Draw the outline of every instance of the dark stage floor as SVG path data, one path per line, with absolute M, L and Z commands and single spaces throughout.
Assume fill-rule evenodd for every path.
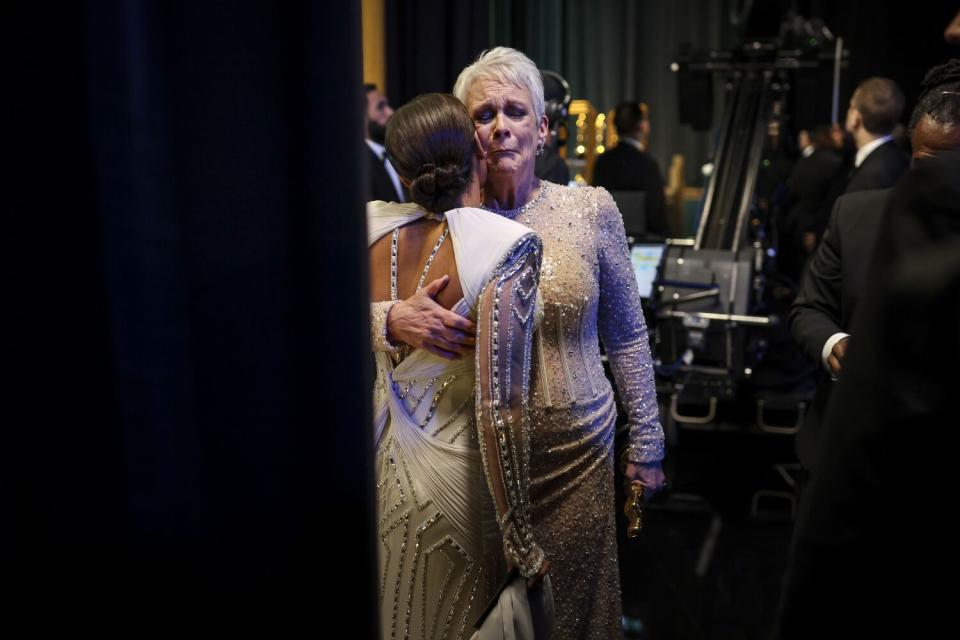
M 748 428 L 721 431 L 679 433 L 665 463 L 670 488 L 648 507 L 644 530 L 638 539 L 626 540 L 624 517 L 618 516 L 622 584 L 626 639 L 751 639 L 768 638 L 774 620 L 791 532 L 793 490 L 787 480 L 794 475 L 793 436 L 775 435 Z

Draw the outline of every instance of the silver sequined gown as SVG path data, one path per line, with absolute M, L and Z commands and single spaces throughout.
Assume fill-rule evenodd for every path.
M 616 547 L 613 448 L 617 412 L 612 390 L 601 363 L 600 344 L 602 340 L 630 422 L 631 461 L 638 462 L 661 461 L 664 451 L 663 434 L 659 421 L 651 358 L 638 290 L 628 251 L 622 219 L 611 196 L 604 189 L 560 186 L 544 182 L 544 198 L 515 218 L 541 236 L 544 250 L 540 284 L 546 314 L 534 341 L 534 365 L 532 371 L 531 502 L 533 507 L 533 525 L 550 562 L 557 616 L 554 638 L 621 638 L 621 605 Z

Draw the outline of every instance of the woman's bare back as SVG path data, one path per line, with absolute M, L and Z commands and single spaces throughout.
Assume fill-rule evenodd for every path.
M 424 268 L 440 237 L 448 227 L 446 223 L 428 219 L 421 219 L 400 228 L 397 255 L 397 300 L 405 300 L 416 292 L 417 284 L 423 274 Z M 464 296 L 459 278 L 452 242 L 448 235 L 439 248 L 423 281 L 425 285 L 445 275 L 451 276 L 449 282 L 436 298 L 437 303 L 448 310 Z M 387 234 L 375 242 L 369 249 L 371 301 L 391 300 L 391 266 L 392 234 Z

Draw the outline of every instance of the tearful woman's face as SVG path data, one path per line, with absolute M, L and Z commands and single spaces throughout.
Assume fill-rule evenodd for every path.
M 497 80 L 481 79 L 473 83 L 467 93 L 466 106 L 474 122 L 482 146 L 487 156 L 487 168 L 492 173 L 514 173 L 526 170 L 532 171 L 538 146 L 547 134 L 547 116 L 537 118 L 529 92 L 524 88 Z

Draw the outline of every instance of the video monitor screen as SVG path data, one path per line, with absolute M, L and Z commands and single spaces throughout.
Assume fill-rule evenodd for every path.
M 653 294 L 653 288 L 660 262 L 665 248 L 664 244 L 634 244 L 631 249 L 631 260 L 638 284 L 640 296 L 644 299 L 650 299 Z

